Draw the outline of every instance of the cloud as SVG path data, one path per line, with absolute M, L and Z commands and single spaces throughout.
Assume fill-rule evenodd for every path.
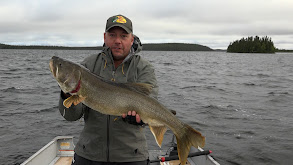
M 248 0 L 244 1 L 236 0 L 206 0 L 204 1 L 192 0 L 181 1 L 177 0 L 163 0 L 159 1 L 151 0 L 144 1 L 128 0 L 122 1 L 112 0 L 114 1 L 103 0 L 99 1 L 93 0 L 80 1 L 76 0 L 46 0 L 42 1 L 36 0 L 29 0 L 25 1 L 17 0 L 2 0 L 0 3 L 0 43 L 21 43 L 48 44 L 52 45 L 56 44 L 92 46 L 103 43 L 103 34 L 107 18 L 113 15 L 122 14 L 128 17 L 133 21 L 134 33 L 138 35 L 143 42 L 180 42 L 199 43 L 214 48 L 226 48 L 229 43 L 237 39 L 244 37 L 259 35 L 260 36 L 271 36 L 275 44 L 283 48 L 292 48 L 293 42 L 292 36 L 293 28 L 293 24 L 291 20 L 293 13 L 293 1 L 289 0 Z

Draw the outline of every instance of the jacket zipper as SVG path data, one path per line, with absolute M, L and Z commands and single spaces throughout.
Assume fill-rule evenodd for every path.
M 114 82 L 115 80 L 115 70 L 113 70 L 112 75 L 112 79 L 110 80 Z
M 110 134 L 109 130 L 110 128 L 109 123 L 110 125 L 110 115 L 107 115 L 107 162 L 109 162 L 109 151 L 110 153 L 109 148 L 110 144 L 110 140 L 109 135 L 110 137 L 109 133 Z
M 109 131 L 110 127 L 109 124 L 110 126 L 110 115 L 107 115 L 107 162 L 111 161 L 110 160 L 110 152 L 109 154 L 110 150 L 109 148 L 110 146 L 110 137 L 109 139 L 110 133 L 110 129 Z M 114 83 L 115 79 L 115 72 L 116 70 L 115 65 L 112 72 L 112 77 L 111 81 L 113 81 Z

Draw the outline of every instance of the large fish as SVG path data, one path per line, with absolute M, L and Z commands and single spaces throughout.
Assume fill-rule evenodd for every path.
M 178 154 L 181 164 L 185 164 L 187 160 L 188 154 L 191 146 L 198 147 L 198 146 L 203 147 L 206 139 L 197 131 L 188 125 L 182 122 L 178 119 L 164 106 L 155 99 L 151 98 L 149 95 L 152 89 L 151 85 L 139 83 L 116 83 L 104 80 L 100 77 L 92 73 L 84 67 L 75 63 L 53 56 L 50 62 L 50 69 L 54 77 L 57 81 L 62 91 L 66 93 L 70 93 L 72 96 L 63 101 L 64 106 L 68 108 L 73 104 L 76 105 L 81 102 L 87 106 L 101 113 L 106 114 L 120 116 L 124 113 L 126 114 L 130 110 L 136 111 L 144 122 L 147 123 L 156 140 L 157 144 L 161 147 L 162 141 L 167 128 L 171 129 L 176 137 L 177 143 Z

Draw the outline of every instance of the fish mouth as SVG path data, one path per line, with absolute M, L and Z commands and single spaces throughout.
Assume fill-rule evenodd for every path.
M 51 59 L 49 64 L 50 70 L 52 73 L 54 77 L 56 77 L 56 73 L 54 69 L 54 61 L 55 60 Z

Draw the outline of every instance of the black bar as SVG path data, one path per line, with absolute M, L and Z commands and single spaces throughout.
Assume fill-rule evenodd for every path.
M 201 151 L 193 153 L 191 153 L 187 156 L 190 157 L 199 156 L 203 155 L 207 155 L 211 153 L 211 151 L 209 150 L 205 150 L 207 151 Z M 176 160 L 180 159 L 179 158 L 179 156 L 177 155 L 173 155 L 175 156 L 165 157 L 165 161 Z M 159 162 L 161 161 L 161 159 L 157 159 L 155 160 L 151 160 L 150 163 Z

